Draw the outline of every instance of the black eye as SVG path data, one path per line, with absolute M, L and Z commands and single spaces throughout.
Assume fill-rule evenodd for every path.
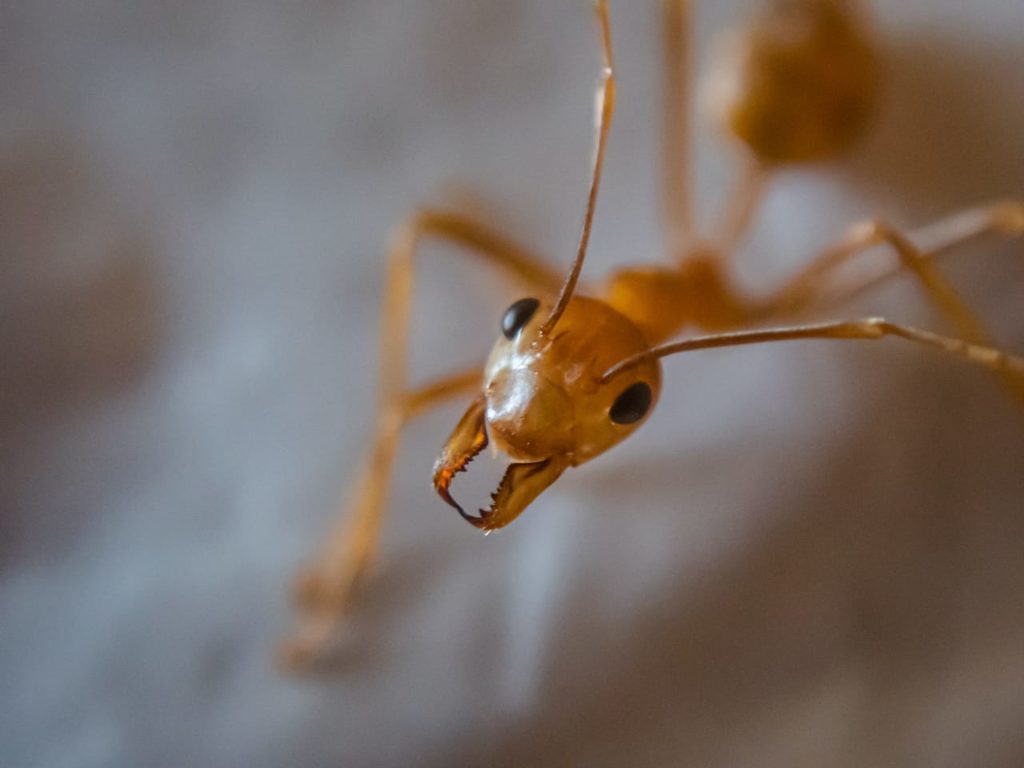
M 652 399 L 652 394 L 650 386 L 643 382 L 636 382 L 623 391 L 618 397 L 609 412 L 610 418 L 618 424 L 630 424 L 640 420 L 646 414 L 650 407 Z
M 512 304 L 504 313 L 501 324 L 502 331 L 505 337 L 511 340 L 529 321 L 540 304 L 539 300 L 535 298 L 523 298 Z

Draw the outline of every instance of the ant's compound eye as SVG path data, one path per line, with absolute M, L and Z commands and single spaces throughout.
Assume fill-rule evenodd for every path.
M 652 394 L 650 386 L 643 382 L 636 382 L 623 391 L 618 397 L 608 413 L 612 421 L 619 424 L 632 424 L 643 418 L 649 409 L 652 401 Z
M 501 326 L 503 335 L 510 340 L 528 323 L 540 304 L 539 300 L 535 298 L 523 298 L 510 305 L 503 315 Z

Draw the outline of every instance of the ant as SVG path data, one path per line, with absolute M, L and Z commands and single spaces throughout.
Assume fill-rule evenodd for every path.
M 301 670 L 323 660 L 355 586 L 372 562 L 379 537 L 389 478 L 401 429 L 410 419 L 447 400 L 473 392 L 473 400 L 436 459 L 432 482 L 440 497 L 485 534 L 509 524 L 568 469 L 595 458 L 633 433 L 651 414 L 661 390 L 661 357 L 708 348 L 804 339 L 875 340 L 891 337 L 937 350 L 993 371 L 1014 395 L 1024 400 L 1024 358 L 993 348 L 987 328 L 934 266 L 935 255 L 985 233 L 1024 234 L 1024 201 L 1004 201 L 960 212 L 908 236 L 880 219 L 858 224 L 780 288 L 760 298 L 741 294 L 731 282 L 729 257 L 747 233 L 770 173 L 790 165 L 833 158 L 863 132 L 874 103 L 879 67 L 869 28 L 852 3 L 841 0 L 774 0 L 770 10 L 735 37 L 712 75 L 712 105 L 721 128 L 744 153 L 744 170 L 716 238 L 701 239 L 693 221 L 686 164 L 689 115 L 686 39 L 689 25 L 688 0 L 662 0 L 664 37 L 663 218 L 670 258 L 667 264 L 623 267 L 598 284 L 580 285 L 615 103 L 615 71 L 607 0 L 594 0 L 603 60 L 597 91 L 593 164 L 581 235 L 571 268 L 564 278 L 519 244 L 463 214 L 423 208 L 397 228 L 389 262 L 383 314 L 380 391 L 374 440 L 356 487 L 349 516 L 328 539 L 320 558 L 301 573 L 294 587 L 303 622 L 280 652 L 286 669 Z M 529 292 L 503 312 L 498 339 L 486 363 L 415 389 L 408 387 L 406 363 L 415 251 L 427 235 L 457 245 L 521 283 Z M 955 338 L 872 317 L 792 325 L 805 312 L 828 310 L 898 272 L 913 276 L 933 304 L 958 331 Z M 511 459 L 488 508 L 472 516 L 452 498 L 452 480 L 490 443 Z M 878 246 L 888 246 L 898 259 L 897 266 L 881 276 L 835 284 L 839 269 Z M 704 334 L 673 340 L 693 328 Z

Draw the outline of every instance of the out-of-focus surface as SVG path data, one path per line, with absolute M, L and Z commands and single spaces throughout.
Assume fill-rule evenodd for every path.
M 279 678 L 270 663 L 273 644 L 288 625 L 285 583 L 322 535 L 359 458 L 375 391 L 376 321 L 388 227 L 455 181 L 500 223 L 560 263 L 568 264 L 582 208 L 598 54 L 586 2 L 296 2 L 14 2 L 0 8 L 0 758 L 2 766 L 368 766 L 697 764 L 740 766 L 1019 766 L 1024 753 L 1024 414 L 982 373 L 898 344 L 832 347 L 825 343 L 713 352 L 666 363 L 666 394 L 651 423 L 624 446 L 563 478 L 511 529 L 484 540 L 428 490 L 429 466 L 460 405 L 417 421 L 402 446 L 380 564 L 347 625 L 342 675 L 314 683 Z M 868 140 L 842 165 L 784 175 L 773 190 L 739 268 L 750 287 L 780 278 L 853 221 L 877 213 L 907 227 L 981 200 L 1024 192 L 1023 4 L 896 1 L 876 4 L 888 70 L 883 110 Z M 612 5 L 621 95 L 587 274 L 623 261 L 659 258 L 654 178 L 658 59 L 655 2 Z M 509 296 L 481 271 L 433 246 L 425 254 L 413 363 L 424 376 L 476 359 L 488 346 Z M 948 269 L 1013 349 L 1024 350 L 1023 248 L 988 242 L 955 255 Z M 708 219 L 730 180 L 729 156 L 704 134 L 698 160 L 702 214 Z M 909 285 L 896 285 L 856 309 L 937 327 Z M 698 55 L 744 4 L 698 3 Z

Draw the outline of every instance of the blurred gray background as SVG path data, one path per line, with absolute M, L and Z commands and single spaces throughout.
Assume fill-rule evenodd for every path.
M 666 362 L 666 393 L 650 424 L 624 446 L 563 478 L 512 528 L 484 540 L 427 488 L 432 459 L 463 404 L 429 415 L 410 428 L 400 455 L 380 564 L 347 623 L 340 674 L 314 682 L 281 678 L 270 664 L 274 643 L 289 625 L 286 583 L 329 526 L 365 443 L 375 391 L 376 326 L 388 229 L 418 203 L 465 199 L 561 265 L 570 262 L 585 190 L 597 48 L 588 3 L 372 0 L 71 2 L 7 0 L 0 18 L 0 766 L 450 766 L 454 765 L 1017 766 L 1024 764 L 1024 412 L 979 371 L 900 345 L 807 344 L 710 352 Z M 868 140 L 843 163 L 780 177 L 738 266 L 750 289 L 781 279 L 852 222 L 878 213 L 908 228 L 985 199 L 1024 194 L 1024 5 L 1018 0 L 875 2 L 888 67 L 883 108 Z M 587 273 L 662 256 L 656 214 L 657 3 L 612 2 L 621 94 Z M 423 377 L 478 358 L 489 347 L 509 296 L 491 276 L 438 247 L 425 249 L 413 362 Z M 948 270 L 1013 349 L 1024 350 L 1024 248 L 991 240 L 953 256 Z M 731 155 L 704 132 L 698 150 L 702 215 L 711 217 L 732 178 Z M 910 284 L 900 283 L 852 308 L 938 328 Z M 696 52 L 757 2 L 698 3 Z

